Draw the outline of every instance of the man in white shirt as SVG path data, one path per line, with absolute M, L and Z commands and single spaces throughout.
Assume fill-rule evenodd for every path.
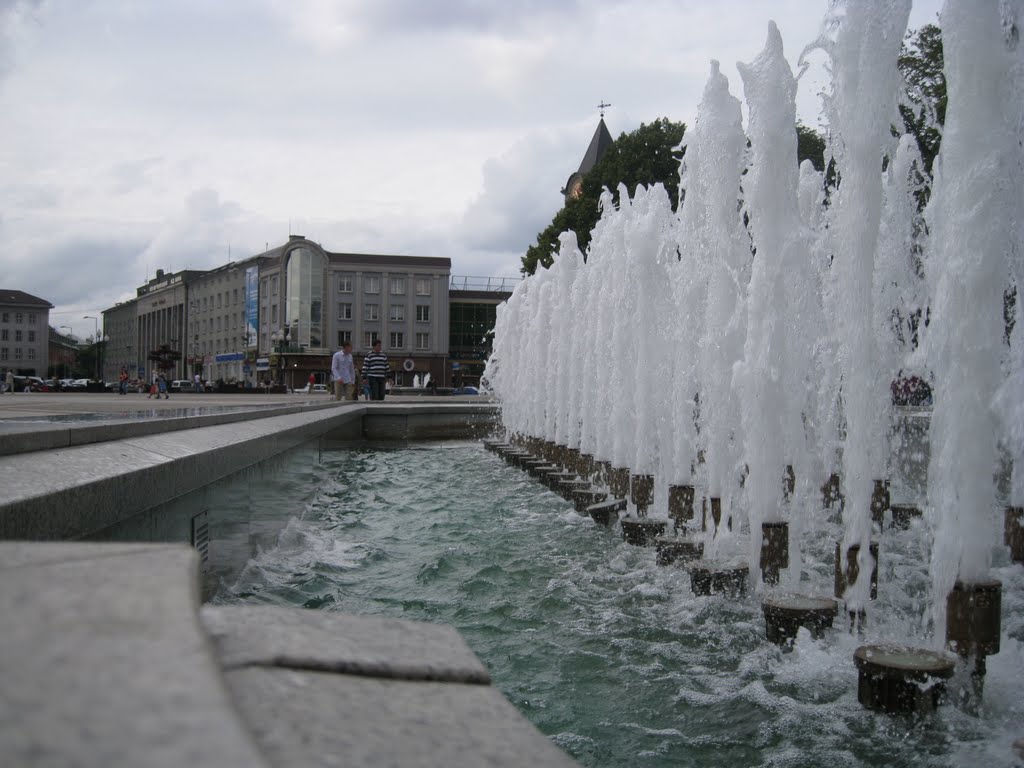
M 355 382 L 355 371 L 351 343 L 346 341 L 340 350 L 333 355 L 331 367 L 335 393 L 335 400 L 354 400 Z

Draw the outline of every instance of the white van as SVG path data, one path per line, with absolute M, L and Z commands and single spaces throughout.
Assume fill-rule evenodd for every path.
M 175 380 L 171 382 L 171 391 L 176 392 L 192 392 L 194 389 L 193 381 L 189 380 Z

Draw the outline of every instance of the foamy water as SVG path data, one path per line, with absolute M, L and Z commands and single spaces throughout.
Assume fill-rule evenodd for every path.
M 863 638 L 835 630 L 818 641 L 803 635 L 786 655 L 765 640 L 759 598 L 694 597 L 683 569 L 656 566 L 653 550 L 624 545 L 618 531 L 600 528 L 527 476 L 476 445 L 454 444 L 419 449 L 325 453 L 314 471 L 316 492 L 304 502 L 282 500 L 282 514 L 291 517 L 276 543 L 251 560 L 235 584 L 224 585 L 214 601 L 262 603 L 372 614 L 449 624 L 457 628 L 490 669 L 496 686 L 543 732 L 582 763 L 591 766 L 821 766 L 890 766 L 1014 765 L 1010 745 L 1024 720 L 1024 567 L 1007 565 L 1004 552 L 997 554 L 994 571 L 1004 583 L 1003 650 L 989 658 L 984 703 L 977 713 L 948 705 L 920 722 L 870 713 L 857 702 L 853 650 L 862 643 L 895 637 L 922 642 L 931 634 L 929 548 L 920 524 L 908 531 L 886 531 L 881 540 L 879 596 Z M 831 549 L 841 533 L 839 520 L 823 513 L 809 516 L 803 586 L 831 591 Z

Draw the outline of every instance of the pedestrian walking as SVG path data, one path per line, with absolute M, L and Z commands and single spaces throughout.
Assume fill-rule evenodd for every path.
M 341 349 L 333 355 L 331 370 L 334 387 L 335 400 L 351 400 L 356 399 L 355 392 L 355 369 L 352 354 L 352 346 L 350 341 L 345 341 Z
M 385 384 L 389 371 L 388 357 L 382 351 L 382 343 L 379 338 L 373 342 L 372 351 L 364 360 L 362 367 L 362 375 L 368 382 L 370 395 L 369 399 L 383 401 L 385 397 Z

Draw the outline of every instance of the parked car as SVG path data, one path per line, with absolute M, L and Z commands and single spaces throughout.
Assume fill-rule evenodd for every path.
M 330 393 L 330 390 L 326 384 L 314 384 L 311 389 L 309 383 L 306 386 L 293 390 L 293 393 L 300 394 L 326 394 Z
M 190 380 L 175 380 L 171 382 L 170 388 L 172 392 L 190 392 L 194 391 L 194 383 Z
M 453 390 L 452 395 L 478 395 L 479 393 L 478 388 L 471 386 L 465 386 Z

